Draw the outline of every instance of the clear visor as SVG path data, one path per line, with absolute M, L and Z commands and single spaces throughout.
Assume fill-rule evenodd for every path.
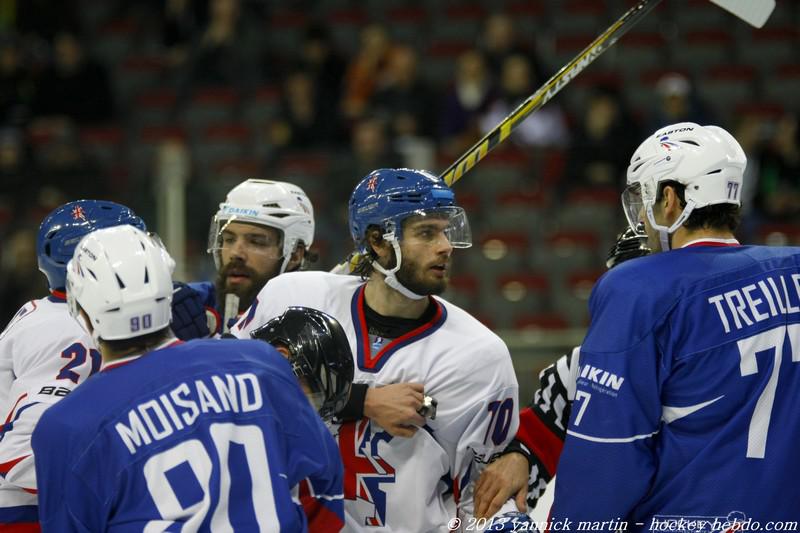
M 454 248 L 468 248 L 472 246 L 472 238 L 469 223 L 465 211 L 460 207 L 442 207 L 432 210 L 420 210 L 404 214 L 399 217 L 403 222 L 403 238 L 414 238 L 433 242 L 443 235 Z
M 624 212 L 630 228 L 635 232 L 637 232 L 644 220 L 644 202 L 640 183 L 633 183 L 626 188 L 622 194 L 622 203 Z
M 220 219 L 216 217 L 212 221 L 209 231 L 208 247 L 207 251 L 216 257 L 220 254 L 237 252 L 252 255 L 258 255 L 271 259 L 279 259 L 283 257 L 281 231 L 276 229 L 255 223 L 235 216 L 227 219 Z

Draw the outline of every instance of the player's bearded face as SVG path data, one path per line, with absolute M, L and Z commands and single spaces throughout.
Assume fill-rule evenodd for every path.
M 232 258 L 228 263 L 224 264 L 217 274 L 215 282 L 217 294 L 222 295 L 230 293 L 239 296 L 239 312 L 245 311 L 251 304 L 260 291 L 267 282 L 278 274 L 280 263 L 275 264 L 270 272 L 259 272 L 249 267 L 240 258 Z M 224 295 L 217 298 L 224 301 Z
M 395 277 L 408 289 L 420 295 L 441 294 L 447 287 L 449 281 L 450 259 L 453 248 L 444 233 L 449 223 L 446 219 L 429 219 L 407 224 L 403 231 L 403 239 L 401 243 L 402 263 Z
M 239 312 L 246 310 L 266 283 L 278 274 L 282 263 L 281 250 L 281 233 L 274 228 L 234 222 L 226 226 L 222 233 L 222 248 L 221 252 L 222 266 L 219 270 L 215 282 L 220 301 L 224 294 L 232 293 L 239 297 Z

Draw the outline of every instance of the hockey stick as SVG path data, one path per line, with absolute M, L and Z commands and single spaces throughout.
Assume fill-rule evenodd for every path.
M 553 98 L 559 91 L 621 37 L 662 0 L 641 0 L 567 64 L 563 67 L 532 95 L 525 100 L 494 128 L 464 153 L 439 176 L 450 186 L 470 170 L 494 148 L 506 139 L 523 120 Z M 762 27 L 775 7 L 775 0 L 709 0 L 755 27 Z M 351 273 L 360 256 L 355 252 L 344 261 L 333 268 L 331 272 L 344 274 Z
M 527 117 L 553 98 L 559 91 L 621 37 L 662 0 L 641 0 L 567 64 L 563 67 L 532 95 L 525 100 L 495 127 L 462 155 L 440 175 L 447 185 L 451 186 L 488 154 L 494 148 L 508 138 L 512 131 Z M 775 8 L 775 0 L 710 0 L 715 4 L 725 9 L 754 26 L 761 27 Z

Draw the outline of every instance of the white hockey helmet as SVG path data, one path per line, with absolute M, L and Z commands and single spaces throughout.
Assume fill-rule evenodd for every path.
M 212 254 L 217 268 L 221 268 L 222 232 L 230 222 L 239 222 L 260 225 L 275 228 L 282 232 L 283 241 L 282 252 L 283 262 L 279 272 L 283 273 L 298 243 L 302 242 L 306 248 L 312 246 L 315 226 L 313 207 L 306 193 L 299 187 L 292 183 L 257 179 L 248 179 L 232 189 L 212 219 L 209 234 L 208 252 Z
M 109 341 L 133 338 L 157 331 L 169 326 L 171 318 L 172 274 L 175 264 L 157 237 L 152 237 L 136 228 L 126 225 L 97 230 L 85 236 L 76 247 L 72 260 L 68 263 L 66 283 L 69 312 L 89 331 L 79 312 L 79 306 L 84 310 L 91 324 L 93 339 Z
M 631 228 L 635 229 L 644 214 L 653 228 L 659 231 L 662 250 L 669 250 L 669 235 L 678 229 L 689 217 L 694 209 L 719 204 L 741 205 L 743 176 L 747 160 L 743 149 L 730 133 L 718 126 L 702 126 L 689 122 L 683 122 L 661 128 L 643 142 L 634 153 L 627 171 L 627 186 L 621 197 L 625 214 Z M 653 209 L 660 183 L 673 180 L 685 186 L 685 209 L 670 228 L 655 223 Z

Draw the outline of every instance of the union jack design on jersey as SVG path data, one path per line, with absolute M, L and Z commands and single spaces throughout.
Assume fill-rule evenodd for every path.
M 394 438 L 385 431 L 373 432 L 371 422 L 368 418 L 343 424 L 339 431 L 339 442 L 340 452 L 345 469 L 344 490 L 344 498 L 350 500 L 364 500 L 374 506 L 374 515 L 365 518 L 364 526 L 386 526 L 386 492 L 379 487 L 383 484 L 395 482 L 395 469 L 379 455 L 378 446 L 380 442 L 389 442 Z

